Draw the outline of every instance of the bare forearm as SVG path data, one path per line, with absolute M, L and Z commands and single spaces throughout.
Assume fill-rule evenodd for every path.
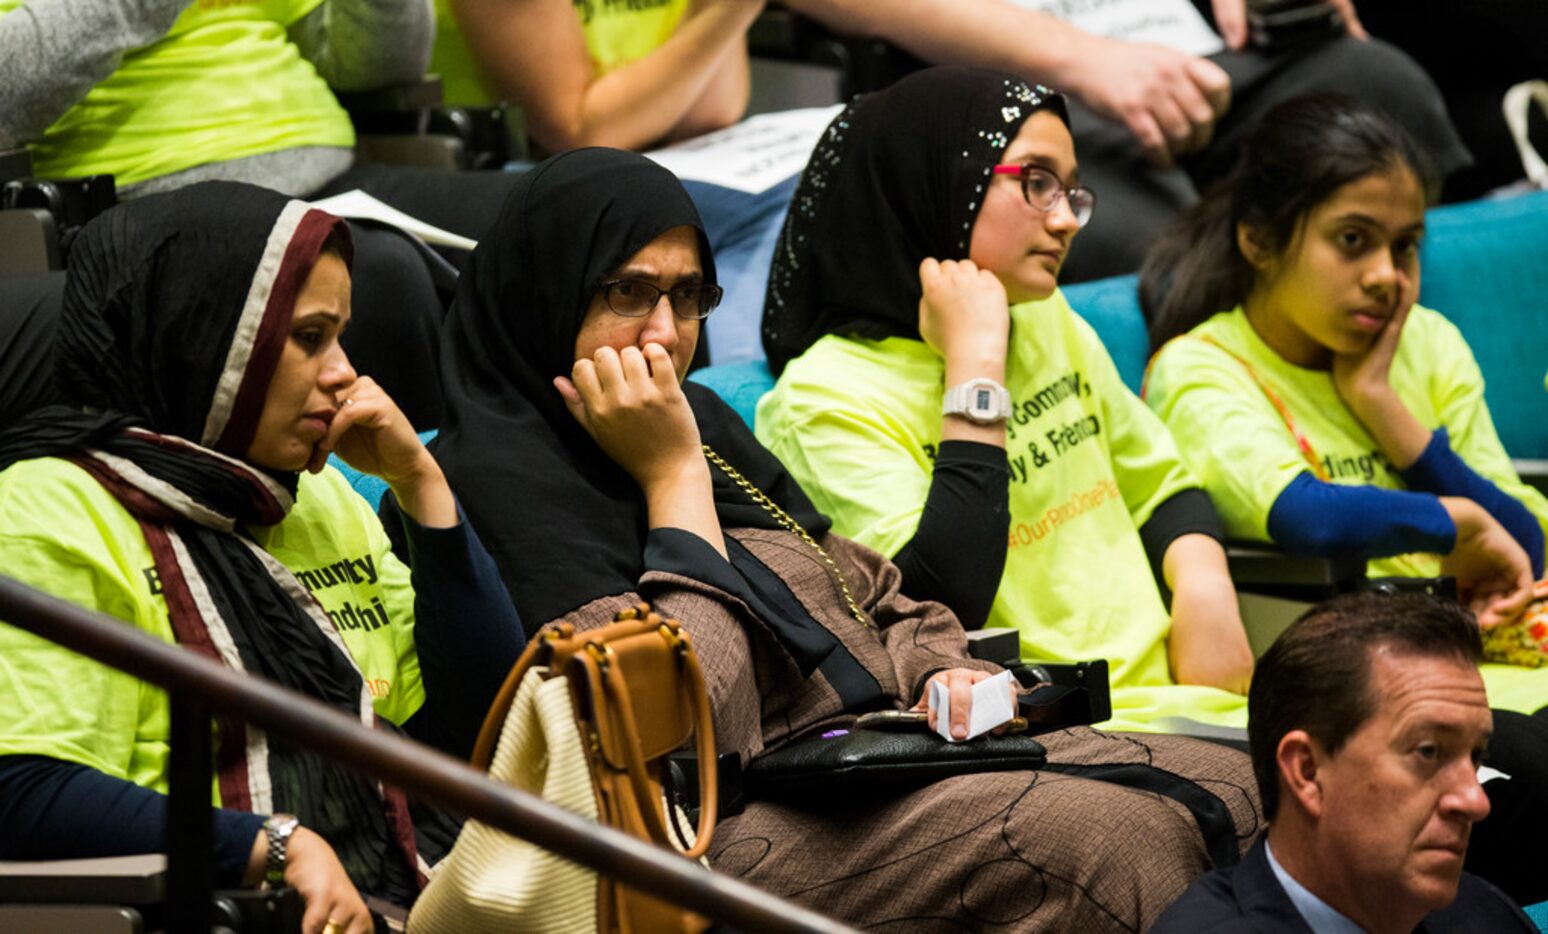
M 653 529 L 676 528 L 690 532 L 707 542 L 725 559 L 728 554 L 714 502 L 712 482 L 707 462 L 700 458 L 694 463 L 687 463 L 652 482 L 644 489 L 649 527 Z
M 1420 456 L 1431 440 L 1431 431 L 1420 422 L 1391 388 L 1385 385 L 1374 390 L 1351 394 L 1347 402 L 1357 418 L 1376 442 L 1385 456 L 1400 470 L 1408 469 Z
M 568 145 L 601 145 L 638 150 L 665 139 L 705 93 L 724 61 L 739 53 L 745 58 L 745 32 L 762 7 L 751 3 L 718 3 L 689 17 L 669 40 L 647 56 L 596 79 L 586 90 Z
M 668 40 L 640 59 L 598 77 L 578 17 L 567 0 L 454 0 L 454 9 L 466 41 L 498 95 L 523 106 L 529 132 L 543 149 L 556 152 L 590 144 L 640 150 L 673 134 L 735 54 L 745 55 L 745 31 L 762 7 L 758 0 L 720 0 L 690 13 Z M 543 57 L 529 54 L 533 46 L 545 49 Z
M 431 455 L 425 452 L 423 466 L 409 477 L 391 483 L 391 489 L 401 508 L 421 526 L 428 528 L 452 528 L 460 523 L 455 499 L 442 471 Z
M 687 139 L 724 128 L 738 122 L 746 110 L 750 94 L 750 72 L 748 51 L 745 41 L 733 45 L 724 56 L 698 97 L 679 121 L 663 138 L 664 142 Z
M 1222 546 L 1208 535 L 1188 534 L 1174 540 L 1163 558 L 1163 575 L 1172 593 L 1172 628 L 1168 643 L 1170 665 L 1177 682 L 1212 686 L 1244 694 L 1251 679 L 1253 661 Z
M 1011 71 L 1034 80 L 1058 85 L 1079 45 L 1090 38 L 1085 32 L 1049 14 L 1017 7 L 1000 0 L 894 0 L 885 4 L 870 0 L 784 0 L 786 6 L 839 32 L 884 39 L 933 64 L 974 64 Z

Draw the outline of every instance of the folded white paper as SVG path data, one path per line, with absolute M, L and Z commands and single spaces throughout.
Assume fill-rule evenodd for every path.
M 729 127 L 644 154 L 669 169 L 681 178 L 701 181 L 754 194 L 760 193 L 802 171 L 833 117 L 843 109 L 842 105 L 760 114 Z
M 340 217 L 375 221 L 392 226 L 418 237 L 427 243 L 470 251 L 476 247 L 476 241 L 438 228 L 392 207 L 361 190 L 355 189 L 328 198 L 312 201 L 313 206 Z
M 1010 0 L 1016 5 L 1042 11 L 1088 32 L 1114 39 L 1158 44 L 1194 55 L 1205 56 L 1225 50 L 1225 43 L 1209 26 L 1201 14 L 1189 0 Z
M 952 736 L 950 724 L 951 712 L 949 690 L 941 681 L 930 681 L 929 687 L 928 705 L 936 714 L 937 732 L 948 741 L 964 741 L 978 737 L 1011 720 L 1015 714 L 1011 691 L 1011 672 L 1003 671 L 997 675 L 979 682 L 973 688 L 967 738 L 959 740 Z

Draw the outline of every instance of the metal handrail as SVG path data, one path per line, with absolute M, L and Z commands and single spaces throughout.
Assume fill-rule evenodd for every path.
M 97 612 L 85 610 L 8 577 L 0 576 L 0 620 L 169 690 L 203 700 L 212 711 L 226 711 L 275 735 L 334 759 L 355 770 L 386 781 L 419 798 L 530 841 L 569 860 L 684 907 L 752 932 L 849 932 L 853 929 L 604 825 L 597 824 L 519 790 L 494 781 L 462 761 L 405 738 L 369 729 L 359 722 L 312 699 L 189 652 Z

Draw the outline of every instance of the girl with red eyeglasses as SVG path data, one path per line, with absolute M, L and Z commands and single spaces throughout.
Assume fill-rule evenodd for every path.
M 1191 720 L 1241 728 L 1252 663 L 1211 504 L 1183 465 L 1164 427 L 1124 385 L 1094 331 L 1070 309 L 1057 287 L 1060 268 L 1097 201 L 1080 177 L 1062 96 L 1004 73 L 969 68 L 940 68 L 919 73 L 853 105 L 836 119 L 807 167 L 775 258 L 764 319 L 764 342 L 779 382 L 758 408 L 756 434 L 790 469 L 837 530 L 891 556 L 902 570 L 905 594 L 946 603 L 967 625 L 1015 628 L 1024 659 L 1063 662 L 1101 658 L 1109 663 L 1114 715 L 1104 729 L 1187 731 Z

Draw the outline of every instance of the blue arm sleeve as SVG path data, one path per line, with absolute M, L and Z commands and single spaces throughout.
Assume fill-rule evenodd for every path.
M 33 860 L 100 857 L 165 852 L 167 821 L 166 796 L 83 765 L 42 756 L 0 755 L 0 859 Z M 266 817 L 262 815 L 217 808 L 213 812 L 215 883 L 222 887 L 240 886 L 254 842 Z
M 494 562 L 465 518 L 455 528 L 427 529 L 399 510 L 415 592 L 415 642 L 425 690 L 425 703 L 403 727 L 413 737 L 461 758 L 470 756 L 479 731 L 497 691 L 525 647 L 525 634 L 516 610 Z
M 1448 431 L 1443 426 L 1435 431 L 1422 454 L 1402 475 L 1406 483 L 1413 489 L 1433 494 L 1466 498 L 1475 502 L 1497 520 L 1526 551 L 1531 562 L 1534 579 L 1542 577 L 1544 570 L 1544 538 L 1541 526 L 1525 506 L 1468 466 L 1450 447 Z
M 1416 552 L 1449 553 L 1455 545 L 1456 527 L 1435 495 L 1373 487 L 1331 484 L 1316 480 L 1310 473 L 1301 473 L 1278 495 L 1268 515 L 1267 528 L 1272 539 L 1289 553 L 1325 556 L 1356 553 L 1372 558 Z

